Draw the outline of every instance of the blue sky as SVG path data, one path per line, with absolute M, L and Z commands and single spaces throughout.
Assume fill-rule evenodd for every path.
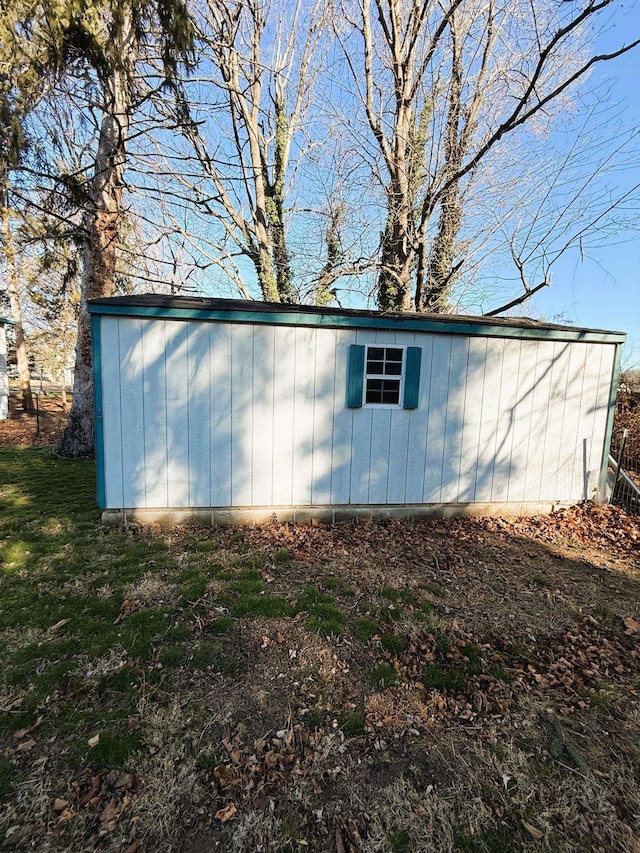
M 622 367 L 640 367 L 640 230 L 630 228 L 601 248 L 586 250 L 582 259 L 578 250 L 569 252 L 555 264 L 552 273 L 552 286 L 542 291 L 534 298 L 531 313 L 551 321 L 573 323 L 580 326 L 626 331 L 628 335 Z M 630 128 L 640 128 L 640 47 L 611 63 L 601 65 L 594 76 L 599 80 L 608 79 L 613 85 L 612 96 L 620 102 L 625 125 Z M 621 30 L 629 40 L 640 31 L 640 7 L 632 3 L 612 21 L 612 25 L 597 47 L 601 50 L 620 39 Z M 630 168 L 619 177 L 620 185 L 630 188 L 639 181 L 639 169 Z

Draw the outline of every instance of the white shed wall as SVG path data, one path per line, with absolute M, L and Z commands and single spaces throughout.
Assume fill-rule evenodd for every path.
M 6 333 L 4 323 L 0 323 L 0 420 L 8 418 L 8 398 L 9 390 L 7 368 Z
M 240 324 L 101 316 L 105 488 L 107 508 L 298 506 L 440 503 L 571 502 L 593 497 L 597 484 L 605 434 L 615 346 L 610 344 L 474 337 L 456 335 Z M 347 349 L 350 344 L 381 343 L 423 347 L 419 405 L 417 410 L 346 408 Z

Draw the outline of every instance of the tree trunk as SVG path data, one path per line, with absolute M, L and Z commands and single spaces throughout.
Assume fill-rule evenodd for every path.
M 394 182 L 388 194 L 387 212 L 387 225 L 382 244 L 380 273 L 378 278 L 377 297 L 379 308 L 384 311 L 409 311 L 411 303 L 411 267 L 414 255 L 409 236 L 410 208 L 409 189 L 406 180 Z
M 5 256 L 7 275 L 7 287 L 12 315 L 16 322 L 15 333 L 17 362 L 23 407 L 26 412 L 33 413 L 35 410 L 31 388 L 27 348 L 24 334 L 18 287 L 18 282 L 15 264 L 15 252 L 8 208 L 3 204 L 2 211 L 2 223 L 5 251 Z
M 451 289 L 456 279 L 453 261 L 456 253 L 456 240 L 461 226 L 462 212 L 458 195 L 457 185 L 453 184 L 444 194 L 441 201 L 441 212 L 438 230 L 431 249 L 422 299 L 427 312 L 442 313 L 450 310 L 448 299 Z
M 462 224 L 462 212 L 459 182 L 454 179 L 461 170 L 469 128 L 469 116 L 463 121 L 462 95 L 463 89 L 463 74 L 461 45 L 455 16 L 452 15 L 449 24 L 451 34 L 452 62 L 445 142 L 445 170 L 444 174 L 445 188 L 440 200 L 440 215 L 437 232 L 429 254 L 428 263 L 425 262 L 426 219 L 421 222 L 419 232 L 421 243 L 416 288 L 416 309 L 436 313 L 447 313 L 450 309 L 448 298 L 456 279 L 456 270 L 453 263 L 456 251 L 456 241 Z
M 280 91 L 276 96 L 274 105 L 276 116 L 275 150 L 273 170 L 273 183 L 270 189 L 270 196 L 268 209 L 270 230 L 272 235 L 274 264 L 276 271 L 277 284 L 280 301 L 291 304 L 296 301 L 292 286 L 293 276 L 286 239 L 285 224 L 285 186 L 288 155 L 288 126 L 284 96 Z
M 408 148 L 413 129 L 413 117 L 411 104 L 406 104 L 406 82 L 401 74 L 402 79 L 396 82 L 396 116 L 392 142 L 393 162 L 389 164 L 390 182 L 387 192 L 387 224 L 383 238 L 377 300 L 382 311 L 409 311 L 411 306 L 411 272 L 415 254 L 411 238 L 412 209 L 411 184 L 409 174 L 416 154 Z
M 91 329 L 87 301 L 92 298 L 107 297 L 113 295 L 119 230 L 122 217 L 122 195 L 127 141 L 131 112 L 131 87 L 133 60 L 137 49 L 130 14 L 125 16 L 118 33 L 122 56 L 129 59 L 129 66 L 115 65 L 104 83 L 104 96 L 103 114 L 90 194 L 90 206 L 84 217 L 85 240 L 81 296 L 79 310 L 73 397 L 68 424 L 59 447 L 59 454 L 68 457 L 92 457 L 95 451 L 93 375 Z

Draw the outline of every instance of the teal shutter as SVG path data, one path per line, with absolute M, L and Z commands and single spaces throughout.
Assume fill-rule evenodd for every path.
M 406 366 L 403 409 L 414 409 L 418 408 L 420 379 L 421 359 L 422 349 L 418 347 L 408 347 L 406 353 Z
M 347 384 L 347 406 L 351 408 L 357 408 L 362 407 L 365 356 L 365 346 L 352 344 L 349 349 L 348 371 Z

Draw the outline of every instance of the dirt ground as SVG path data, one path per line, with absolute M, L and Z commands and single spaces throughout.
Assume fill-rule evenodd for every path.
M 66 423 L 68 409 L 71 404 L 71 395 L 68 394 L 67 411 L 65 411 L 59 394 L 49 394 L 43 393 L 38 395 L 38 404 L 40 411 L 40 421 L 38 434 L 38 420 L 35 414 L 28 413 L 24 411 L 21 400 L 17 395 L 11 394 L 9 401 L 9 415 L 8 419 L 0 421 L 0 444 L 11 445 L 26 445 L 47 446 L 57 444 Z

